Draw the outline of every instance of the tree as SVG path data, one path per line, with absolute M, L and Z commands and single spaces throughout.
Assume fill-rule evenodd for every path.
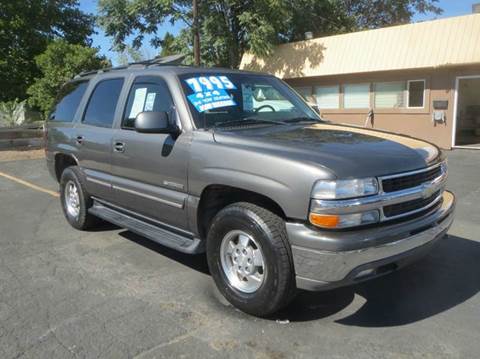
M 160 56 L 163 57 L 177 54 L 177 53 L 181 52 L 181 49 L 177 48 L 177 44 L 175 36 L 168 32 L 164 35 L 162 42 L 161 40 L 161 47 Z
M 369 29 L 409 23 L 415 13 L 427 14 L 426 13 L 440 14 L 444 11 L 437 6 L 438 0 L 350 0 L 343 0 L 343 5 L 348 16 L 354 17 L 358 29 Z
M 63 40 L 57 40 L 50 43 L 44 53 L 40 54 L 35 58 L 36 64 L 40 70 L 41 76 L 37 77 L 34 82 L 27 91 L 30 96 L 29 101 L 30 104 L 39 108 L 46 114 L 51 111 L 54 104 L 56 95 L 63 84 L 80 72 L 98 69 L 111 66 L 110 62 L 103 57 L 98 55 L 98 49 L 88 47 L 81 45 L 70 44 Z
M 62 38 L 69 42 L 73 43 L 89 45 L 88 37 L 93 33 L 93 17 L 80 11 L 76 0 L 26 0 L 22 1 L 0 0 L 0 101 L 18 98 L 23 99 L 26 95 L 26 90 L 38 73 L 34 58 L 45 50 L 49 42 L 57 38 Z
M 225 66 L 234 68 L 239 66 L 243 54 L 247 51 L 260 55 L 267 55 L 276 44 L 303 39 L 305 31 L 311 31 L 316 36 L 333 34 L 360 29 L 396 24 L 410 21 L 415 12 L 425 13 L 429 12 L 438 13 L 442 11 L 434 4 L 439 0 L 212 0 L 199 0 L 201 51 L 202 64 Z M 108 35 L 113 37 L 114 47 L 125 48 L 127 38 L 133 36 L 132 46 L 137 48 L 143 43 L 145 34 L 152 35 L 151 45 L 158 48 L 164 40 L 156 35 L 160 26 L 169 22 L 173 24 L 178 21 L 183 21 L 186 26 L 174 40 L 170 42 L 170 47 L 187 54 L 187 61 L 192 61 L 193 34 L 192 23 L 192 1 L 178 0 L 133 0 L 129 1 L 107 0 L 99 0 L 99 23 Z
M 138 62 L 143 60 L 147 60 L 147 59 L 142 53 L 139 49 L 136 49 L 128 45 L 124 48 L 124 50 L 123 51 L 119 51 L 119 53 L 117 61 L 120 65 L 126 65 L 129 63 L 134 62 Z

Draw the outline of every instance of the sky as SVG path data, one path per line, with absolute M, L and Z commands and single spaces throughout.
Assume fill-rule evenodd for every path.
M 118 65 L 118 53 L 111 50 L 112 44 L 112 39 L 106 36 L 102 30 L 98 27 L 95 29 L 97 33 L 92 36 L 92 46 L 100 49 L 99 53 L 109 58 L 114 66 Z M 97 0 L 80 0 L 80 9 L 86 13 L 97 14 Z M 182 27 L 182 23 L 178 23 L 173 26 L 168 22 L 159 29 L 159 36 L 162 37 L 167 31 L 174 35 L 178 34 Z M 151 37 L 146 36 L 147 41 L 144 41 L 144 45 L 142 46 L 141 53 L 152 59 L 160 50 L 156 49 L 149 45 L 148 40 Z
M 480 0 L 473 1 L 471 0 L 439 0 L 438 5 L 440 7 L 444 10 L 443 14 L 438 16 L 430 14 L 424 15 L 414 15 L 413 22 L 431 20 L 437 18 L 442 18 L 470 14 L 472 11 L 472 4 L 475 3 L 480 2 Z M 111 60 L 114 65 L 118 65 L 118 54 L 110 50 L 112 45 L 111 38 L 107 37 L 100 28 L 95 29 L 98 33 L 92 37 L 94 47 L 98 47 L 100 50 L 100 54 L 104 55 Z M 97 0 L 80 0 L 80 8 L 85 12 L 95 14 L 97 13 Z M 167 31 L 176 35 L 180 30 L 182 26 L 180 23 L 173 26 L 169 23 L 167 23 L 159 29 L 159 35 L 162 36 Z M 155 49 L 145 42 L 141 50 L 141 52 L 149 57 L 153 57 L 158 53 L 158 49 Z

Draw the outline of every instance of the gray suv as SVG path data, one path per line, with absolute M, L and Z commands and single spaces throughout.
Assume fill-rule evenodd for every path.
M 455 196 L 444 189 L 447 176 L 446 158 L 436 146 L 413 138 L 350 126 L 336 125 L 323 120 L 294 90 L 277 78 L 263 74 L 222 69 L 137 63 L 126 67 L 81 74 L 64 86 L 46 128 L 47 167 L 60 184 L 61 204 L 67 220 L 73 227 L 83 230 L 95 225 L 99 218 L 128 229 L 163 245 L 189 254 L 206 253 L 211 274 L 220 292 L 237 308 L 257 316 L 267 316 L 289 303 L 298 288 L 316 291 L 348 285 L 392 272 L 424 254 L 446 233 L 453 220 Z

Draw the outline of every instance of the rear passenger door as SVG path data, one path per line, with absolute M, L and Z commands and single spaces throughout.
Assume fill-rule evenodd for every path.
M 167 112 L 170 121 L 179 125 L 174 103 L 167 84 L 160 76 L 138 76 L 134 80 L 129 90 L 128 97 L 120 127 L 115 130 L 113 143 L 112 164 L 113 177 L 112 182 L 115 199 L 118 204 L 125 208 L 150 218 L 181 229 L 187 229 L 186 221 L 187 175 L 187 163 L 189 156 L 190 137 L 186 132 L 174 137 L 170 134 L 146 133 L 135 132 L 134 125 L 135 118 L 138 113 L 146 111 Z
M 124 78 L 108 78 L 100 80 L 94 84 L 94 88 L 90 95 L 81 119 L 75 128 L 75 144 L 78 148 L 78 157 L 79 163 L 86 176 L 87 188 L 88 192 L 93 195 L 108 200 L 112 201 L 111 178 L 111 164 L 113 125 L 114 120 L 117 113 L 117 109 L 124 81 Z

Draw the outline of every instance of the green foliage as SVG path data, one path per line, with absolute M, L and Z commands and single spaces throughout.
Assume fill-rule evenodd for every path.
M 181 46 L 179 49 L 175 36 L 168 32 L 164 35 L 162 42 L 161 40 L 161 51 L 159 55 L 159 56 L 163 57 L 177 54 L 182 52 Z
M 12 127 L 21 125 L 25 120 L 26 105 L 26 101 L 20 101 L 17 99 L 11 100 L 13 101 L 0 102 L 0 127 L 9 126 L 7 127 Z
M 128 45 L 126 45 L 126 47 L 121 51 L 119 51 L 119 55 L 117 59 L 118 64 L 121 65 L 127 65 L 128 63 L 135 62 L 143 61 L 148 59 L 147 57 L 143 55 L 141 51 L 132 47 Z
M 110 62 L 103 57 L 98 56 L 98 49 L 68 43 L 62 40 L 57 40 L 50 43 L 45 52 L 35 58 L 36 64 L 40 70 L 41 76 L 37 77 L 32 85 L 28 88 L 27 92 L 30 96 L 29 101 L 30 104 L 39 108 L 46 114 L 51 110 L 54 104 L 56 95 L 63 84 L 77 74 L 83 71 L 98 69 L 111 66 Z
M 56 38 L 62 38 L 71 43 L 88 44 L 88 37 L 93 33 L 93 16 L 82 13 L 78 8 L 78 0 L 0 0 L 0 101 L 10 100 L 16 98 L 25 98 L 26 90 L 33 80 L 39 73 L 35 63 L 34 58 L 45 50 L 49 42 Z
M 360 29 L 377 27 L 409 22 L 414 13 L 442 12 L 435 4 L 439 0 L 256 0 L 201 0 L 199 3 L 202 64 L 231 67 L 238 67 L 244 52 L 250 51 L 258 55 L 268 54 L 274 45 L 285 42 L 303 40 L 305 32 L 310 31 L 317 37 Z M 139 48 L 143 42 L 146 34 L 152 35 L 151 45 L 165 49 L 165 54 L 182 53 L 187 55 L 186 62 L 192 61 L 192 2 L 181 0 L 99 0 L 99 23 L 108 35 L 113 37 L 115 47 L 121 49 L 125 47 L 128 38 L 133 36 L 132 47 Z M 182 21 L 186 26 L 175 39 L 169 33 L 162 39 L 156 35 L 161 25 L 169 22 L 173 24 L 177 21 Z
M 343 0 L 343 5 L 347 15 L 355 19 L 356 25 L 359 29 L 369 29 L 395 25 L 409 23 L 415 13 L 427 14 L 426 13 L 440 14 L 444 11 L 437 6 L 439 0 L 378 0 L 374 1 L 370 0 Z

